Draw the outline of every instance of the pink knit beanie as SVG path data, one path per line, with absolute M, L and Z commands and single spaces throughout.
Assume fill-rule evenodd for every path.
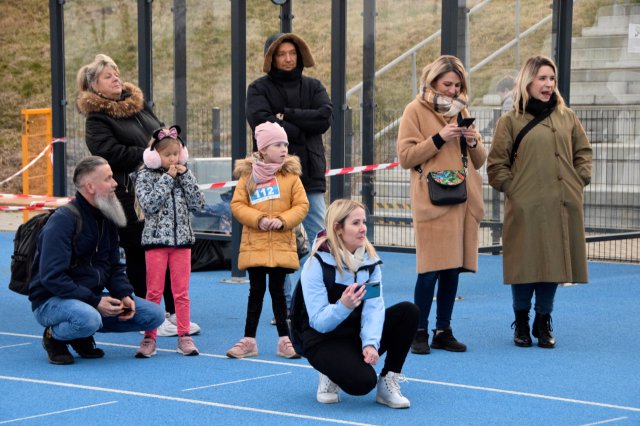
M 284 129 L 279 124 L 270 122 L 265 122 L 255 127 L 255 134 L 257 146 L 259 151 L 265 150 L 268 146 L 281 142 L 288 143 L 287 135 Z

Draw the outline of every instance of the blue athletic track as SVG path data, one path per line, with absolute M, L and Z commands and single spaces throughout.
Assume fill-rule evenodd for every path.
M 590 284 L 559 288 L 552 322 L 558 343 L 556 349 L 514 347 L 510 325 L 513 320 L 510 288 L 502 284 L 502 257 L 481 255 L 479 273 L 462 275 L 452 324 L 455 336 L 470 347 L 466 354 L 433 350 L 431 355 L 409 355 L 403 372 L 408 380 L 401 389 L 411 401 L 411 409 L 395 410 L 375 403 L 375 390 L 363 398 L 341 394 L 341 403 L 326 406 L 316 402 L 317 374 L 304 359 L 286 360 L 275 356 L 277 337 L 276 328 L 268 323 L 272 316 L 268 292 L 258 332 L 259 357 L 242 360 L 227 359 L 225 353 L 243 334 L 248 285 L 228 282 L 230 271 L 197 272 L 191 275 L 192 320 L 200 324 L 203 332 L 194 339 L 202 355 L 187 358 L 176 353 L 177 338 L 158 338 L 159 353 L 151 359 L 136 359 L 133 355 L 142 336 L 136 333 L 95 335 L 99 346 L 107 352 L 103 360 L 76 359 L 75 365 L 59 366 L 49 364 L 41 344 L 42 327 L 33 318 L 28 300 L 7 289 L 13 233 L 0 231 L 0 424 L 51 425 L 214 425 L 386 424 L 401 425 L 640 425 L 640 266 L 622 264 L 590 263 Z M 415 260 L 412 254 L 382 253 L 384 293 L 387 306 L 403 300 L 412 300 L 415 280 Z

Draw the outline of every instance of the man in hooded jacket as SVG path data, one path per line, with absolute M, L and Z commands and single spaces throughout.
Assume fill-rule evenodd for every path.
M 247 121 L 254 132 L 257 125 L 267 121 L 279 123 L 286 131 L 289 144 L 289 154 L 299 157 L 302 168 L 301 178 L 309 203 L 309 211 L 303 222 L 309 241 L 313 242 L 317 234 L 324 226 L 326 181 L 325 174 L 327 167 L 322 135 L 330 128 L 332 120 L 332 104 L 326 89 L 319 80 L 303 75 L 304 68 L 314 66 L 315 62 L 308 45 L 301 37 L 291 33 L 278 33 L 267 37 L 264 48 L 264 60 L 262 70 L 267 74 L 252 82 L 248 87 L 246 101 L 246 109 Z M 288 276 L 285 282 L 285 294 L 289 307 L 291 296 L 291 282 Z M 254 135 L 254 151 L 257 149 Z

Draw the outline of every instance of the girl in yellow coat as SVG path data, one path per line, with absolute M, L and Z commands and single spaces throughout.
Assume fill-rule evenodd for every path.
M 308 211 L 309 204 L 300 178 L 301 166 L 298 157 L 288 155 L 288 143 L 286 131 L 276 123 L 266 122 L 255 127 L 255 134 L 258 151 L 245 159 L 237 161 L 234 174 L 239 180 L 231 202 L 231 212 L 243 226 L 238 264 L 239 269 L 246 269 L 249 275 L 250 286 L 244 337 L 226 353 L 229 358 L 241 358 L 259 355 L 255 338 L 266 290 L 266 278 L 269 274 L 269 290 L 279 338 L 276 355 L 288 358 L 298 358 L 289 339 L 286 321 L 287 310 L 284 292 L 285 275 L 299 268 L 294 227 L 301 223 Z

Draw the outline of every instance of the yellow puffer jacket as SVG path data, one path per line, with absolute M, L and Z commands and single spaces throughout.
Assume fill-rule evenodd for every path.
M 280 197 L 256 203 L 252 205 L 247 187 L 248 179 L 252 179 L 252 165 L 255 159 L 251 156 L 237 161 L 234 176 L 239 178 L 231 203 L 231 211 L 234 216 L 243 226 L 238 264 L 238 269 L 246 269 L 252 267 L 281 267 L 296 270 L 300 267 L 296 247 L 296 238 L 294 229 L 306 216 L 309 206 L 305 191 L 300 179 L 301 167 L 298 158 L 294 156 L 287 156 L 283 165 L 276 175 Z M 280 219 L 284 226 L 278 230 L 264 231 L 259 229 L 259 221 L 264 217 Z

